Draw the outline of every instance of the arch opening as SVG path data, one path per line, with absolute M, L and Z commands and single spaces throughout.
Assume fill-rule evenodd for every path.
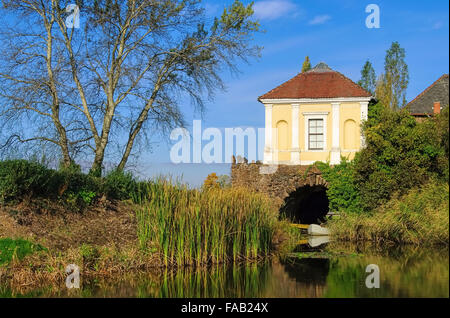
M 288 218 L 294 223 L 307 224 L 320 224 L 326 221 L 326 216 L 329 211 L 329 201 L 326 192 L 326 187 L 322 186 L 304 186 L 291 193 L 285 200 L 283 205 L 280 210 L 280 214 Z

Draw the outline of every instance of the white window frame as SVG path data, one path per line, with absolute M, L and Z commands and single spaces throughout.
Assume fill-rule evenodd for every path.
M 328 150 L 327 137 L 327 128 L 328 124 L 327 121 L 329 113 L 330 112 L 304 112 L 303 114 L 304 118 L 305 138 L 305 147 L 306 151 L 313 152 L 326 152 L 330 150 Z M 319 119 L 323 120 L 323 133 L 324 139 L 323 137 L 324 146 L 323 150 L 315 150 L 309 149 L 309 120 L 311 120 L 312 119 Z

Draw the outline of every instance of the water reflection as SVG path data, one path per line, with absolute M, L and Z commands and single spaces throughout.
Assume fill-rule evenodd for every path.
M 315 248 L 312 253 L 303 250 L 294 257 L 257 264 L 242 266 L 220 266 L 205 270 L 192 271 L 187 269 L 173 273 L 167 272 L 160 275 L 143 274 L 139 275 L 125 275 L 118 279 L 84 283 L 80 291 L 68 291 L 64 288 L 49 287 L 21 294 L 0 286 L 0 297 L 35 296 L 58 297 L 218 297 L 224 298 L 233 297 L 263 298 L 268 297 L 434 297 L 449 297 L 449 258 L 448 249 L 437 249 L 433 250 L 418 248 L 377 249 L 373 247 L 349 245 L 345 246 L 332 243 L 322 250 Z M 381 289 L 368 289 L 365 285 L 366 274 L 365 269 L 368 264 L 377 264 L 380 269 Z

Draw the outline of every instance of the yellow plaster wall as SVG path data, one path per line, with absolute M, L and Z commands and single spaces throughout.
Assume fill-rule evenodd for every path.
M 333 131 L 332 122 L 332 105 L 331 104 L 300 104 L 300 108 L 298 121 L 299 133 L 299 144 L 301 151 L 300 157 L 302 161 L 307 161 L 311 162 L 318 161 L 330 161 L 330 153 L 332 146 L 332 135 Z M 355 151 L 361 148 L 361 139 L 360 130 L 361 120 L 360 103 L 341 103 L 340 108 L 340 146 L 342 151 L 342 155 L 352 160 L 354 159 Z M 275 129 L 280 121 L 286 122 L 288 130 L 280 131 L 281 135 L 272 137 L 272 147 L 279 150 L 278 143 L 281 138 L 284 142 L 285 148 L 275 154 L 274 159 L 278 161 L 291 161 L 291 155 L 290 151 L 292 146 L 292 106 L 289 104 L 279 104 L 273 105 L 272 116 L 272 128 Z M 325 151 L 306 151 L 305 136 L 305 126 L 307 123 L 304 114 L 309 112 L 328 112 L 327 119 L 327 143 Z M 349 120 L 353 120 L 356 127 L 352 137 L 345 133 L 345 123 Z M 346 149 L 345 145 L 354 145 L 356 149 Z
M 361 119 L 361 112 L 359 103 L 343 103 L 340 107 L 340 142 L 341 148 L 343 152 L 347 152 L 350 150 L 356 150 L 360 149 L 361 145 L 361 135 L 360 131 Z M 353 120 L 355 124 L 355 130 L 352 136 L 347 135 L 345 129 L 345 123 L 349 120 Z M 348 148 L 348 145 L 354 145 L 355 147 L 351 149 Z
M 283 133 L 283 131 L 278 132 L 277 137 L 273 136 L 272 139 L 272 145 L 275 149 L 279 149 L 278 144 L 278 140 L 283 139 L 286 145 L 288 145 L 287 149 L 284 149 L 275 154 L 275 158 L 278 158 L 277 161 L 291 161 L 291 155 L 289 151 L 291 149 L 292 141 L 292 109 L 291 104 L 279 105 L 274 105 L 272 112 L 272 128 L 277 129 L 277 124 L 281 121 L 285 121 L 287 124 L 287 132 Z
M 331 145 L 332 141 L 331 136 L 332 132 L 331 115 L 331 104 L 300 104 L 299 125 L 299 136 L 300 148 L 302 152 L 307 151 L 307 146 L 305 143 L 305 133 L 306 129 L 305 126 L 307 123 L 305 117 L 302 113 L 321 112 L 329 112 L 326 119 L 327 123 L 327 141 L 326 150 L 331 149 Z

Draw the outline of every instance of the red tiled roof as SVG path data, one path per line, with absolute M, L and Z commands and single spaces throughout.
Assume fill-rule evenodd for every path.
M 259 101 L 266 99 L 286 99 L 313 98 L 327 98 L 350 97 L 371 97 L 371 94 L 361 87 L 340 73 L 328 68 L 325 63 L 321 63 L 308 72 L 298 74 L 293 78 L 258 98 Z
M 432 114 L 433 112 L 434 102 L 441 102 L 443 108 L 448 106 L 449 90 L 449 74 L 444 74 L 434 82 L 415 98 L 406 105 L 405 107 L 411 111 L 411 115 L 415 116 Z

